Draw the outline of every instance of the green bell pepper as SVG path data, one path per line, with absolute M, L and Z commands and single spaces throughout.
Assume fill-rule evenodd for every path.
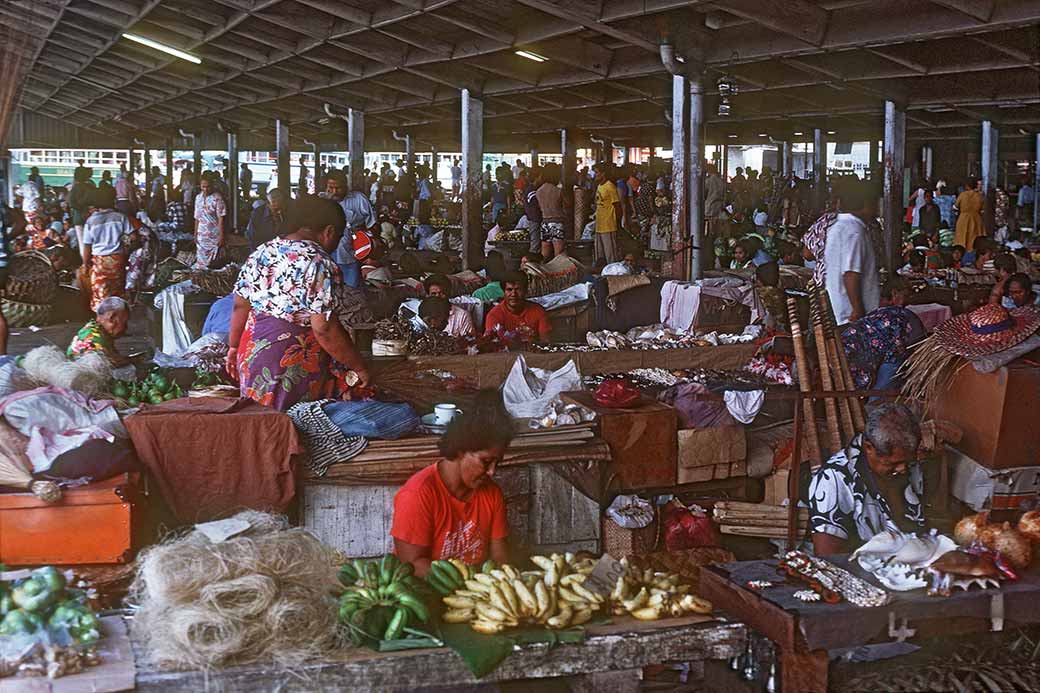
M 42 576 L 33 575 L 17 584 L 12 591 L 12 598 L 15 604 L 22 609 L 32 612 L 44 612 L 57 598 L 59 593 L 51 589 L 46 579 Z
M 74 601 L 67 601 L 58 605 L 49 619 L 48 624 L 51 628 L 65 628 L 71 637 L 81 644 L 87 644 L 99 640 L 101 636 L 101 623 L 97 616 L 88 608 Z
M 32 571 L 32 576 L 41 579 L 53 593 L 57 594 L 66 588 L 66 579 L 62 573 L 52 566 L 45 566 Z
M 10 636 L 24 634 L 31 634 L 43 627 L 43 619 L 37 614 L 20 609 L 16 609 L 7 613 L 0 624 L 0 636 Z

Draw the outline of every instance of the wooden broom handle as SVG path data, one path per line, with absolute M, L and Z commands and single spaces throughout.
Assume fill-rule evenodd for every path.
M 809 363 L 798 318 L 797 303 L 794 298 L 788 297 L 787 302 L 792 340 L 798 370 L 799 386 L 801 392 L 807 392 L 811 391 Z M 822 464 L 822 458 L 816 426 L 812 400 L 807 398 L 801 402 L 804 414 L 803 426 L 805 441 L 810 460 L 814 464 Z M 793 459 L 791 465 L 792 470 L 797 469 L 802 460 Z
M 857 388 L 852 377 L 844 344 L 841 338 L 841 332 L 836 323 L 831 302 L 827 291 L 820 291 L 823 305 L 823 313 L 832 329 L 831 331 L 834 339 L 839 363 L 846 390 L 853 390 Z M 854 398 L 848 400 L 853 423 L 856 433 L 861 432 L 865 429 L 865 416 L 863 400 Z
M 827 341 L 822 324 L 815 324 L 814 333 L 819 360 L 821 388 L 826 391 L 835 389 L 831 374 L 830 362 L 827 351 Z M 842 450 L 843 446 L 841 439 L 842 434 L 839 421 L 837 403 L 834 398 L 825 398 L 824 402 L 826 418 L 828 427 L 828 435 L 832 453 Z

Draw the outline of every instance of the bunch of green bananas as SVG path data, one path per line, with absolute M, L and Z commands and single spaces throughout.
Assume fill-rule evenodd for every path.
M 356 645 L 366 641 L 399 639 L 404 635 L 406 627 L 411 623 L 426 623 L 429 619 L 429 612 L 422 595 L 428 593 L 425 584 L 413 575 L 413 567 L 410 563 L 402 562 L 395 555 L 389 554 L 379 559 L 364 561 L 358 558 L 340 567 L 339 578 L 346 589 L 339 601 L 339 619 L 347 626 Z
M 494 561 L 490 559 L 484 562 L 479 571 L 473 566 L 469 566 L 459 559 L 453 558 L 452 559 L 432 561 L 430 569 L 425 577 L 427 583 L 442 596 L 450 595 L 457 590 L 464 588 L 465 581 L 472 579 L 477 572 L 486 572 L 497 567 Z

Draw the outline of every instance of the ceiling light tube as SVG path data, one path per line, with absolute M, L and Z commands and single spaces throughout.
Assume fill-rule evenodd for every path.
M 130 33 L 123 33 L 123 37 L 138 43 L 168 54 L 196 64 L 201 64 L 202 60 L 198 57 L 170 46 L 164 44 L 149 38 Z
M 533 52 L 524 50 L 516 50 L 515 54 L 526 59 L 541 63 L 545 62 L 549 59 L 545 57 Z

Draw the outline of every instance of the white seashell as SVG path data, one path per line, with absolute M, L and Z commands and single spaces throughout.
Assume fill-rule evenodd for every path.
M 794 592 L 793 597 L 803 602 L 809 603 L 810 602 L 816 602 L 821 600 L 821 595 L 812 590 L 801 590 Z
M 751 588 L 751 589 L 760 590 L 772 587 L 773 583 L 767 580 L 752 580 L 747 583 L 747 586 Z

